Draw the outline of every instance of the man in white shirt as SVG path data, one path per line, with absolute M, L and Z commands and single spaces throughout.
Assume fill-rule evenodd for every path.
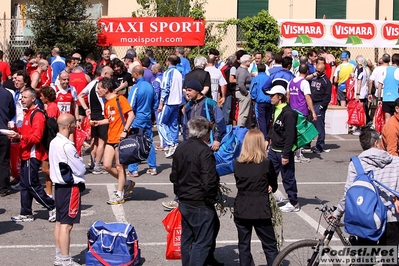
M 80 223 L 81 209 L 81 193 L 84 189 L 85 178 L 84 176 L 86 169 L 82 159 L 78 154 L 73 142 L 69 140 L 75 129 L 75 117 L 70 114 L 66 113 L 60 115 L 57 121 L 59 129 L 59 133 L 51 142 L 49 152 L 50 176 L 52 181 L 55 185 L 56 222 L 54 230 L 55 252 L 56 252 L 54 265 L 79 265 L 74 263 L 69 252 L 70 246 L 70 233 L 74 224 Z
M 378 90 L 379 80 L 383 80 L 383 78 L 385 75 L 385 71 L 388 66 L 391 59 L 390 55 L 388 54 L 383 54 L 383 55 L 379 60 L 378 66 L 374 69 L 369 79 L 368 94 L 368 99 L 371 103 L 373 100 L 373 96 L 377 98 L 378 96 Z M 374 95 L 373 95 L 372 91 L 373 85 L 373 81 L 375 90 Z M 383 84 L 381 85 L 382 89 L 383 90 Z M 382 95 L 383 91 L 381 93 Z
M 224 102 L 226 93 L 227 85 L 227 83 L 220 70 L 215 67 L 215 65 L 216 57 L 215 57 L 211 55 L 207 57 L 207 65 L 204 70 L 208 72 L 209 72 L 211 79 L 211 92 L 213 100 L 217 101 L 219 106 L 222 106 Z M 220 88 L 220 94 L 219 91 L 219 86 Z

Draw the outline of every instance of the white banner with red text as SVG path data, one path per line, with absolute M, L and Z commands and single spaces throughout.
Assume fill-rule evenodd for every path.
M 316 19 L 314 20 L 278 20 L 280 31 L 280 41 L 279 46 L 313 46 L 352 47 L 364 47 L 387 48 L 399 48 L 399 21 L 374 20 L 368 21 L 335 20 L 327 19 Z
M 100 29 L 98 36 L 97 42 L 99 46 L 203 46 L 205 37 L 205 24 L 204 20 L 195 20 L 189 17 L 130 17 L 128 18 L 101 18 L 98 22 Z

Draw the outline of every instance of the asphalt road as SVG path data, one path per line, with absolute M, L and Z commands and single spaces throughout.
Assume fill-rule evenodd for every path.
M 86 232 L 94 221 L 101 220 L 106 222 L 125 221 L 130 223 L 136 228 L 140 244 L 143 265 L 181 265 L 180 260 L 165 260 L 166 232 L 161 222 L 168 212 L 162 207 L 161 202 L 173 199 L 173 190 L 169 178 L 171 160 L 165 158 L 162 152 L 157 153 L 157 162 L 159 166 L 157 176 L 146 175 L 147 164 L 139 165 L 140 177 L 134 179 L 136 186 L 128 200 L 123 205 L 111 206 L 106 204 L 109 195 L 116 187 L 116 180 L 108 174 L 100 175 L 87 174 L 87 188 L 82 200 L 82 215 L 81 222 L 72 229 L 71 253 L 75 260 L 83 265 L 87 244 Z M 319 212 L 315 209 L 319 202 L 313 198 L 317 196 L 333 205 L 337 203 L 342 194 L 350 157 L 359 154 L 361 150 L 358 138 L 350 135 L 342 135 L 336 136 L 326 135 L 326 149 L 330 149 L 330 153 L 314 154 L 304 154 L 312 160 L 306 164 L 296 164 L 296 176 L 298 184 L 299 200 L 302 208 L 300 212 L 283 214 L 285 245 L 300 239 L 315 237 L 319 219 Z M 52 265 L 54 257 L 53 234 L 54 224 L 47 222 L 48 212 L 39 205 L 33 203 L 35 221 L 30 223 L 15 223 L 11 221 L 10 217 L 19 213 L 20 205 L 19 193 L 15 193 L 0 199 L 0 249 L 1 265 L 30 265 L 35 266 Z M 217 240 L 216 258 L 227 266 L 232 265 L 238 265 L 237 232 L 231 215 L 228 213 L 220 218 L 221 228 Z M 252 253 L 256 265 L 266 265 L 266 260 L 259 241 L 254 232 L 252 246 Z M 233 175 L 220 178 L 232 190 L 227 201 L 232 205 L 236 192 Z M 281 182 L 278 190 L 285 195 Z M 86 164 L 89 156 L 84 156 Z M 324 220 L 321 225 L 325 227 Z

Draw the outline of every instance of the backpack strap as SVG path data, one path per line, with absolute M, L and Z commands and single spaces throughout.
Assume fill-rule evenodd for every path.
M 42 110 L 38 108 L 38 109 L 33 110 L 30 117 L 30 122 L 31 126 L 33 122 L 33 118 L 36 113 L 39 112 L 43 113 L 44 117 L 45 115 L 45 114 Z
M 211 118 L 208 106 L 208 97 L 205 98 L 205 103 L 204 103 L 205 105 L 206 117 L 209 122 L 211 122 Z M 214 140 L 213 134 L 213 130 L 211 130 L 210 133 L 210 143 L 213 144 Z
M 365 174 L 364 170 L 362 166 L 359 158 L 357 157 L 359 156 L 353 156 L 352 158 L 351 156 L 351 161 L 352 161 L 355 167 L 356 171 L 358 175 L 362 175 Z
M 116 98 L 116 101 L 119 112 L 123 125 L 124 126 L 126 125 L 126 121 L 125 121 L 121 106 L 119 100 L 119 94 Z
M 379 181 L 373 178 L 371 178 L 372 181 L 376 183 L 380 186 L 384 188 L 398 198 L 399 198 L 399 192 L 396 191 L 391 189 L 385 185 L 383 184 Z

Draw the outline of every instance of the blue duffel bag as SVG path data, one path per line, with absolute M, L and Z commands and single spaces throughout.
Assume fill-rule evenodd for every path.
M 141 258 L 137 234 L 134 228 L 131 224 L 119 223 L 106 223 L 102 221 L 97 221 L 93 223 L 88 232 L 88 250 L 85 257 L 86 263 L 87 266 L 97 266 L 101 265 L 108 266 L 127 266 L 134 265 L 132 266 L 140 265 Z

